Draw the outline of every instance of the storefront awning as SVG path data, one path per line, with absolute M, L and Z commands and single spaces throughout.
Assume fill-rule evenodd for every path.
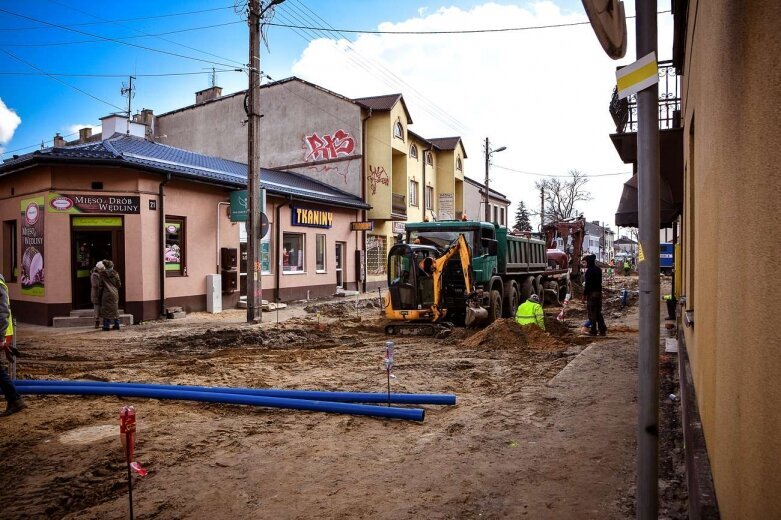
M 624 184 L 623 190 L 617 211 L 615 215 L 615 225 L 622 227 L 638 227 L 638 175 L 634 175 L 631 179 Z M 681 204 L 676 202 L 670 185 L 664 178 L 660 178 L 660 228 L 670 227 L 674 221 L 681 214 Z

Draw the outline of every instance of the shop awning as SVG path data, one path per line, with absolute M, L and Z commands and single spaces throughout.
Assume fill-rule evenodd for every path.
M 634 175 L 631 179 L 624 184 L 623 190 L 617 211 L 615 215 L 615 225 L 622 227 L 638 227 L 638 176 Z M 681 213 L 681 204 L 676 202 L 670 185 L 664 178 L 660 178 L 660 228 L 670 227 L 674 221 Z

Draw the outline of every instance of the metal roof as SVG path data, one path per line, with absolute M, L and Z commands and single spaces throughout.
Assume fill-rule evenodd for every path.
M 366 108 L 379 111 L 389 111 L 400 101 L 405 112 L 408 125 L 413 123 L 411 116 L 403 99 L 403 95 L 399 93 L 397 94 L 393 94 L 360 98 L 353 99 L 353 101 Z
M 107 139 L 92 143 L 56 148 L 48 148 L 13 158 L 0 164 L 0 176 L 6 175 L 25 167 L 38 163 L 65 163 L 125 166 L 156 172 L 169 173 L 174 177 L 235 189 L 242 189 L 247 187 L 247 165 L 241 163 L 152 142 L 142 138 L 118 133 Z M 271 194 L 286 196 L 333 205 L 369 210 L 370 206 L 354 195 L 296 173 L 262 168 L 261 173 L 261 186 Z

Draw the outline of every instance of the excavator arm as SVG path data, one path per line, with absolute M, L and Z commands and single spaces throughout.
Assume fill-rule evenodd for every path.
M 465 289 L 467 297 L 474 292 L 474 286 L 471 271 L 471 259 L 469 247 L 463 234 L 461 234 L 455 242 L 451 244 L 445 252 L 433 262 L 431 275 L 433 279 L 433 289 L 434 303 L 431 307 L 434 322 L 444 317 L 448 310 L 441 308 L 443 293 L 442 275 L 449 261 L 457 254 L 459 255 L 462 269 L 464 277 Z

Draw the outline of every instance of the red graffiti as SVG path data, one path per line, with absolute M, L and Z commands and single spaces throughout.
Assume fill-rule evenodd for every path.
M 369 165 L 370 174 L 367 177 L 370 183 L 370 188 L 373 196 L 376 194 L 376 189 L 378 184 L 383 184 L 387 186 L 389 185 L 389 179 L 388 175 L 383 166 L 373 166 Z
M 350 155 L 355 148 L 355 141 L 348 133 L 339 128 L 333 135 L 324 135 L 322 138 L 315 133 L 309 136 L 304 136 L 310 151 L 304 160 L 334 159 L 341 155 Z

